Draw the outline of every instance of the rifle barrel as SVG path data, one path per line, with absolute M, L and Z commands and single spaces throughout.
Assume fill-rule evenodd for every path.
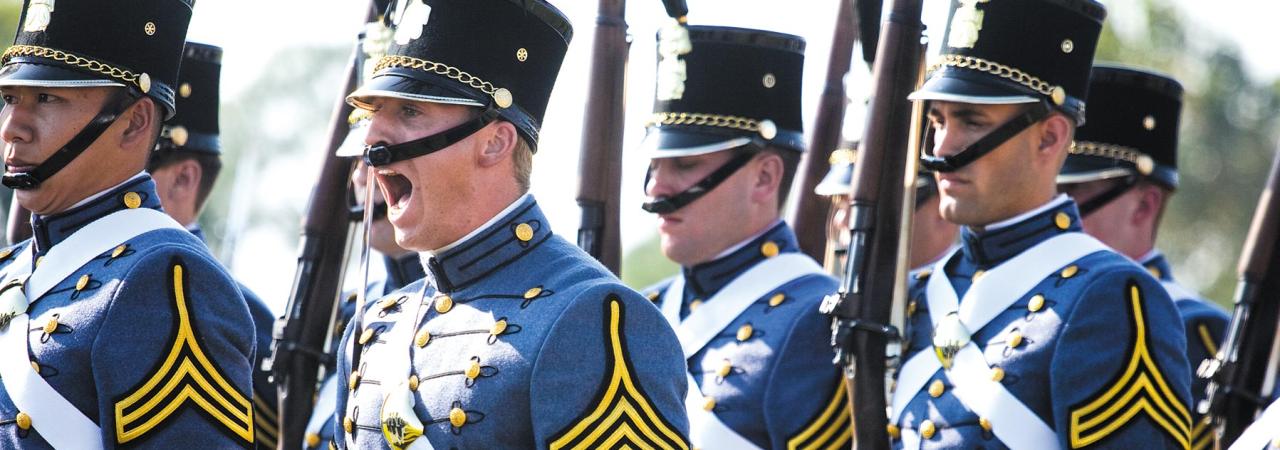
M 578 235 L 578 245 L 616 274 L 620 273 L 621 255 L 619 209 L 621 182 L 624 121 L 625 72 L 629 47 L 626 36 L 625 0 L 600 0 L 593 44 L 592 70 L 588 87 L 588 103 L 583 121 L 581 157 L 577 200 L 582 210 L 582 217 Z

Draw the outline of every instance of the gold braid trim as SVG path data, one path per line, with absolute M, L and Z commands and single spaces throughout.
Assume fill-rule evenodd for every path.
M 1154 162 L 1151 157 L 1132 147 L 1089 141 L 1079 141 L 1073 143 L 1069 150 L 1070 154 L 1114 159 L 1131 163 L 1144 175 L 1150 174 L 1154 168 Z
M 374 68 L 374 73 L 390 68 L 408 68 L 436 74 L 452 79 L 478 90 L 492 97 L 500 108 L 507 108 L 512 102 L 512 97 L 510 91 L 504 88 L 495 87 L 492 83 L 483 80 L 457 68 L 449 65 L 402 55 L 391 55 L 380 58 Z
M 998 76 L 1022 85 L 1051 98 L 1055 104 L 1061 105 L 1065 100 L 1065 91 L 1059 86 L 1055 86 L 1041 79 L 1016 68 L 984 59 L 968 56 L 950 54 L 942 56 L 941 60 L 931 66 L 929 72 L 933 72 L 943 67 L 953 67 L 973 70 Z
M 150 90 L 150 78 L 146 73 L 136 74 L 130 71 L 115 67 L 99 61 L 62 51 L 44 47 L 25 45 L 15 45 L 8 48 L 0 58 L 0 64 L 6 64 L 14 57 L 26 56 L 46 58 L 94 72 L 132 84 L 138 87 L 145 93 Z

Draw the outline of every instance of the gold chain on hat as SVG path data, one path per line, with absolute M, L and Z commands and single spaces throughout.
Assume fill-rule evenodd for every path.
M 734 116 L 698 113 L 672 112 L 661 112 L 653 114 L 645 126 L 662 125 L 686 125 L 720 127 L 753 132 L 757 132 L 760 128 L 759 121 L 739 116 Z
M 1154 168 L 1154 161 L 1150 156 L 1132 147 L 1089 141 L 1079 141 L 1073 143 L 1069 150 L 1070 154 L 1100 157 L 1119 160 L 1131 163 L 1138 168 L 1140 173 L 1147 175 L 1151 173 Z
M 443 76 L 460 82 L 493 97 L 499 107 L 505 108 L 511 105 L 512 99 L 511 92 L 504 88 L 497 88 L 492 84 L 457 68 L 449 65 L 402 55 L 383 56 L 374 67 L 375 73 L 388 68 L 406 68 L 420 70 Z
M 932 65 L 929 69 L 931 73 L 942 67 L 953 67 L 974 70 L 1002 77 L 1022 85 L 1051 98 L 1055 104 L 1061 105 L 1065 100 L 1065 91 L 1059 86 L 1055 86 L 1037 77 L 1031 75 L 1019 69 L 995 62 L 970 56 L 949 54 L 942 56 L 940 61 Z
M 150 88 L 150 78 L 145 74 L 135 74 L 130 71 L 122 69 L 91 59 L 58 50 L 44 47 L 24 45 L 15 45 L 8 48 L 0 58 L 0 64 L 7 64 L 13 57 L 26 56 L 47 58 L 114 78 L 138 86 L 145 94 Z

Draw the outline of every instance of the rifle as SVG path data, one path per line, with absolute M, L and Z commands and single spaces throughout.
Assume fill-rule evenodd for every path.
M 858 39 L 860 27 L 854 0 L 839 0 L 839 5 L 824 89 L 820 99 L 814 125 L 814 131 L 809 148 L 800 161 L 795 182 L 797 202 L 788 221 L 795 231 L 801 250 L 816 260 L 823 261 L 827 242 L 827 217 L 825 213 L 829 200 L 812 192 L 830 168 L 828 154 L 839 146 L 847 99 L 844 78 L 850 69 L 854 44 Z
M 274 350 L 269 363 L 279 395 L 279 432 L 278 450 L 292 450 L 303 447 L 305 429 L 314 403 L 321 365 L 330 358 L 327 352 L 332 329 L 337 313 L 339 294 L 353 227 L 346 202 L 349 175 L 352 169 L 352 159 L 334 155 L 349 131 L 348 118 L 352 109 L 345 101 L 346 95 L 354 90 L 360 77 L 359 69 L 363 51 L 357 44 L 346 69 L 346 77 L 330 122 L 330 134 L 319 176 L 309 200 L 308 211 L 304 219 L 294 283 L 284 316 L 278 320 L 274 332 Z M 371 0 L 364 23 L 375 20 L 378 12 L 377 3 Z
M 582 211 L 577 245 L 616 274 L 620 273 L 620 251 L 619 214 L 622 154 L 625 108 L 625 72 L 629 48 L 625 18 L 625 0 L 599 0 L 598 13 L 593 45 L 592 68 L 588 89 L 588 101 L 583 122 L 581 157 L 577 201 Z
M 1242 252 L 1238 267 L 1239 279 L 1235 295 L 1233 313 L 1226 340 L 1214 359 L 1207 360 L 1199 367 L 1198 376 L 1210 379 L 1207 404 L 1200 405 L 1201 409 L 1212 417 L 1220 449 L 1230 446 L 1253 421 L 1256 415 L 1270 403 L 1270 395 L 1274 390 L 1275 365 L 1277 361 L 1272 352 L 1277 338 L 1276 328 L 1280 318 L 1280 301 L 1274 300 L 1280 293 L 1280 242 L 1277 235 L 1280 230 L 1280 153 L 1276 153 L 1266 187 L 1261 194 Z
M 890 325 L 895 313 L 893 299 L 901 297 L 905 268 L 903 243 L 913 210 L 904 205 L 913 191 L 918 145 L 919 126 L 913 126 L 913 120 L 918 122 L 922 104 L 913 104 L 906 98 L 919 82 L 924 49 L 921 40 L 923 26 L 921 22 L 922 0 L 893 0 L 890 14 L 881 31 L 873 73 L 874 85 L 865 130 L 852 180 L 850 228 L 851 238 L 847 255 L 848 260 L 838 293 L 828 296 L 823 302 L 821 312 L 834 316 L 832 344 L 836 352 L 835 363 L 844 367 L 854 412 L 855 443 L 866 448 L 888 448 L 885 377 L 887 344 L 899 337 L 898 330 Z
M 7 228 L 7 235 L 8 244 L 11 245 L 21 242 L 32 237 L 33 232 L 30 224 L 31 212 L 19 204 L 15 191 L 10 203 Z

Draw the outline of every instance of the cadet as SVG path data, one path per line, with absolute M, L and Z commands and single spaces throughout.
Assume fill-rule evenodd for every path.
M 914 273 L 910 282 L 906 343 L 892 398 L 889 432 L 901 448 L 1081 448 L 1186 448 L 1190 445 L 1189 374 L 1182 328 L 1159 325 L 1179 323 L 1178 311 L 1158 281 L 1139 266 L 1082 232 L 1076 204 L 1056 190 L 1055 179 L 1066 157 L 1076 127 L 1083 123 L 1090 67 L 1106 10 L 1093 0 L 991 0 L 962 2 L 954 9 L 942 54 L 925 84 L 910 99 L 927 102 L 935 146 L 922 162 L 937 173 L 942 217 L 962 225 L 961 247 L 929 269 Z
M 959 229 L 955 224 L 943 219 L 938 209 L 939 201 L 936 182 L 932 173 L 923 170 L 917 173 L 909 264 L 912 269 L 922 268 L 944 256 L 955 244 Z M 829 158 L 830 168 L 827 174 L 815 188 L 815 193 L 830 198 L 831 204 L 828 225 L 827 260 L 824 265 L 831 273 L 842 274 L 849 240 L 849 229 L 848 214 L 852 187 L 851 183 L 858 143 L 851 142 L 832 152 Z
M 845 389 L 829 348 L 829 323 L 816 309 L 823 296 L 836 290 L 837 282 L 822 272 L 822 267 L 800 252 L 792 229 L 778 217 L 804 147 L 800 105 L 804 41 L 796 36 L 758 30 L 692 25 L 687 30 L 691 51 L 682 57 L 666 51 L 661 58 L 682 58 L 688 78 L 674 85 L 683 91 L 663 90 L 673 75 L 664 71 L 671 61 L 659 62 L 658 93 L 645 150 L 652 159 L 645 187 L 650 199 L 643 209 L 658 215 L 662 252 L 682 267 L 678 275 L 647 290 L 680 337 L 689 368 L 689 393 L 685 403 L 690 418 L 692 446 L 699 448 L 790 448 L 816 446 L 849 447 L 851 432 Z M 665 28 L 660 36 L 660 52 L 682 37 L 683 28 Z
M 654 307 L 575 246 L 552 233 L 549 222 L 527 188 L 540 123 L 572 31 L 566 16 L 543 1 L 476 0 L 424 2 L 412 0 L 394 14 L 394 42 L 375 66 L 375 76 L 348 98 L 354 105 L 372 112 L 365 162 L 373 166 L 399 246 L 423 253 L 428 276 L 361 309 L 348 327 L 340 351 L 336 436 L 340 448 L 547 448 L 621 446 L 637 448 L 686 448 L 687 421 L 681 404 L 686 389 L 678 340 Z
M 1058 178 L 1059 188 L 1079 202 L 1084 231 L 1143 266 L 1159 280 L 1180 311 L 1184 322 L 1188 357 L 1192 374 L 1201 362 L 1214 356 L 1231 318 L 1225 311 L 1174 281 L 1171 268 L 1163 254 L 1155 248 L 1156 233 L 1169 198 L 1178 185 L 1177 162 L 1177 137 L 1183 89 L 1175 79 L 1142 70 L 1113 66 L 1094 66 L 1090 84 L 1087 124 L 1077 131 L 1075 143 Z M 1214 442 L 1208 416 L 1202 416 L 1193 409 L 1192 449 L 1207 448 Z M 1206 379 L 1192 377 L 1193 406 L 1205 399 Z
M 156 149 L 151 155 L 147 170 L 155 182 L 157 194 L 165 212 L 204 242 L 205 237 L 197 221 L 222 167 L 219 135 L 218 112 L 221 48 L 189 41 L 184 48 L 176 99 L 178 113 L 164 124 Z M 275 449 L 277 437 L 276 388 L 270 381 L 270 373 L 262 369 L 262 361 L 270 356 L 274 315 L 259 297 L 242 284 L 238 284 L 253 319 L 256 336 L 256 351 L 253 375 L 254 430 L 256 447 Z
M 174 116 L 179 64 L 192 7 L 188 1 L 138 0 L 125 9 L 116 3 L 85 0 L 41 1 L 26 2 L 14 45 L 1 56 L 0 87 L 5 103 L 0 133 L 6 146 L 4 184 L 16 190 L 17 201 L 32 212 L 33 238 L 0 252 L 0 308 L 4 317 L 0 324 L 0 448 L 176 448 L 197 443 L 206 448 L 251 447 L 254 437 L 252 390 L 253 321 L 237 286 L 200 241 L 162 211 L 154 183 L 144 170 L 162 128 L 161 121 Z

